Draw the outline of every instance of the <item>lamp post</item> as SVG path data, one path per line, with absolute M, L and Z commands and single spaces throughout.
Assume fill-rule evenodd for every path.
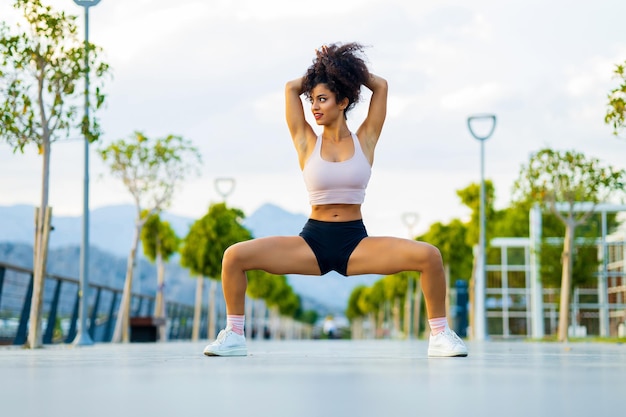
M 79 286 L 79 299 L 80 305 L 79 314 L 80 324 L 78 332 L 73 342 L 74 345 L 93 345 L 93 341 L 90 336 L 87 330 L 88 271 L 89 257 L 89 141 L 87 136 L 84 137 L 84 189 L 83 208 L 82 239 L 80 259 Z M 85 120 L 89 122 L 89 61 L 88 57 L 89 49 L 89 8 L 98 4 L 101 0 L 74 0 L 75 4 L 84 8 L 85 14 L 85 37 L 84 41 L 85 55 Z
M 226 198 L 234 191 L 235 185 L 235 179 L 228 177 L 217 177 L 214 181 L 215 188 L 217 192 L 222 198 L 225 204 L 226 202 Z
M 480 174 L 481 178 L 480 187 L 480 209 L 479 232 L 479 249 L 478 262 L 474 285 L 474 312 L 473 335 L 475 340 L 485 340 L 487 336 L 486 325 L 485 297 L 486 287 L 486 248 L 485 191 L 484 168 L 484 142 L 492 135 L 496 125 L 496 116 L 492 114 L 480 114 L 468 117 L 467 122 L 468 128 L 473 137 L 480 142 Z

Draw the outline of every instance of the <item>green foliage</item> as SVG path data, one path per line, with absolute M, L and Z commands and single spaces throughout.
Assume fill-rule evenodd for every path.
M 226 207 L 226 203 L 217 203 L 210 206 L 207 214 L 193 224 L 183 242 L 183 246 L 180 251 L 181 255 L 181 263 L 184 267 L 189 268 L 194 275 L 199 275 L 219 280 L 221 274 L 222 260 L 224 252 L 228 247 L 238 242 L 248 240 L 252 238 L 250 231 L 240 224 L 244 217 L 242 210 Z
M 519 202 L 536 202 L 550 209 L 552 215 L 562 223 L 559 227 L 552 223 L 550 228 L 544 226 L 544 236 L 560 232 L 567 237 L 566 230 L 570 230 L 572 240 L 582 232 L 583 237 L 598 235 L 598 224 L 589 221 L 593 214 L 593 207 L 581 212 L 574 211 L 574 204 L 584 202 L 590 202 L 594 204 L 605 201 L 615 192 L 623 192 L 626 173 L 622 170 L 602 166 L 599 160 L 574 151 L 557 151 L 545 148 L 533 155 L 527 166 L 522 166 L 519 177 L 514 186 L 514 198 Z M 569 254 L 566 246 L 554 247 L 544 243 L 541 250 L 542 278 L 546 286 L 557 286 L 562 283 L 561 297 L 567 297 L 562 291 L 570 291 L 568 284 L 579 285 L 593 281 L 593 273 L 597 265 L 597 255 L 593 247 L 573 244 L 573 254 Z M 572 260 L 572 270 L 568 269 L 569 274 L 559 277 L 559 272 L 563 273 L 563 266 Z M 557 203 L 566 204 L 565 210 L 558 208 Z M 555 259 L 561 259 L 562 266 L 556 264 Z M 562 250 L 562 257 L 557 257 L 558 250 Z M 614 227 L 616 218 L 611 216 Z
M 91 43 L 86 44 L 78 38 L 75 22 L 76 17 L 53 11 L 51 7 L 43 5 L 40 0 L 16 0 L 13 7 L 23 12 L 26 30 L 13 33 L 4 22 L 0 22 L 0 101 L 0 136 L 15 150 L 23 151 L 25 146 L 32 143 L 38 147 L 41 154 L 51 142 L 63 136 L 67 137 L 73 129 L 79 129 L 91 141 L 97 140 L 101 133 L 99 123 L 92 113 L 103 106 L 105 98 L 102 88 L 105 79 L 109 72 L 109 65 L 99 60 L 102 50 Z M 91 99 L 87 101 L 93 117 L 89 120 L 79 115 L 85 105 L 84 90 L 79 88 L 88 69 L 94 86 Z
M 499 211 L 497 211 L 493 219 L 487 219 L 491 224 L 490 228 L 493 232 L 493 237 L 529 237 L 529 214 L 532 204 L 528 202 L 514 202 L 511 206 Z
M 252 270 L 246 272 L 247 278 L 247 293 L 251 298 L 256 299 L 264 299 L 270 295 L 272 290 L 272 276 L 273 275 L 261 270 Z
M 264 298 L 269 307 L 276 306 L 280 308 L 282 303 L 286 302 L 286 301 L 290 296 L 292 292 L 291 287 L 288 285 L 286 276 L 282 275 L 276 275 L 270 274 L 268 277 L 270 281 L 270 291 Z
M 467 224 L 466 239 L 467 244 L 471 247 L 476 244 L 478 244 L 480 231 L 479 228 L 480 206 L 480 183 L 473 183 L 463 189 L 457 190 L 457 195 L 461 200 L 462 203 L 471 209 L 471 218 L 469 223 Z M 494 204 L 495 198 L 495 188 L 491 180 L 485 180 L 485 218 L 492 219 L 495 214 Z M 486 222 L 486 227 L 487 241 L 489 241 L 492 235 L 491 230 L 492 230 L 490 222 Z
M 293 317 L 297 319 L 302 316 L 301 303 L 300 297 L 293 291 L 292 287 L 288 284 L 287 277 L 283 275 L 275 275 L 259 270 L 247 271 L 247 277 L 248 281 L 247 292 L 250 297 L 257 299 L 264 299 L 269 307 L 277 306 L 282 315 Z M 312 313 L 308 313 L 309 320 Z
M 161 138 L 153 139 L 146 137 L 142 132 L 135 132 L 127 140 L 121 139 L 99 149 L 99 153 L 103 160 L 107 164 L 113 176 L 121 179 L 133 197 L 138 208 L 150 208 L 154 211 L 158 211 L 167 207 L 171 202 L 174 193 L 189 173 L 196 172 L 201 162 L 201 158 L 197 149 L 187 140 L 179 136 L 171 135 Z
M 284 297 L 281 298 L 278 302 L 279 311 L 282 315 L 291 317 L 295 317 L 300 309 L 301 305 L 301 300 L 299 296 L 293 291 L 292 287 L 287 284 L 287 291 Z
M 313 310 L 307 310 L 303 311 L 299 310 L 301 311 L 296 315 L 295 319 L 299 321 L 307 324 L 314 325 L 317 321 L 319 317 L 319 313 L 317 311 Z
M 468 242 L 468 233 L 469 226 L 465 224 L 458 219 L 454 219 L 448 224 L 443 224 L 439 222 L 433 224 L 426 233 L 418 237 L 418 240 L 427 242 L 437 247 L 441 252 L 444 263 L 448 265 L 450 269 L 450 276 L 454 279 L 467 279 L 471 276 L 473 255 L 472 248 Z
M 177 251 L 181 241 L 168 222 L 161 220 L 159 215 L 155 213 L 150 215 L 146 211 L 142 214 L 147 217 L 141 232 L 141 240 L 144 253 L 150 261 L 155 262 L 158 252 L 164 260 L 168 260 Z
M 415 273 L 405 272 L 400 272 L 400 273 L 384 276 L 382 279 L 383 284 L 384 296 L 385 300 L 393 300 L 396 298 L 402 298 L 406 297 L 408 282 L 409 277 L 416 274 Z
M 382 284 L 382 281 L 377 281 L 373 286 L 369 287 L 365 287 L 360 293 L 357 302 L 358 311 L 360 311 L 365 315 L 378 311 L 380 304 L 384 298 L 382 289 L 381 285 L 377 286 L 377 291 L 373 288 L 377 285 L 375 284 Z
M 616 65 L 614 71 L 614 77 L 618 79 L 618 85 L 612 89 L 608 96 L 607 110 L 604 121 L 613 128 L 613 134 L 619 136 L 626 126 L 626 74 L 625 70 L 626 66 L 626 61 L 622 64 Z
M 365 290 L 366 292 L 367 287 L 363 285 L 356 285 L 353 289 L 349 297 L 348 302 L 347 308 L 345 313 L 347 318 L 351 321 L 355 319 L 360 318 L 365 316 L 367 312 L 362 309 L 359 301 L 363 295 L 362 295 Z
M 581 287 L 593 284 L 596 280 L 595 275 L 598 269 L 599 263 L 597 246 L 592 244 L 579 244 L 574 248 L 572 283 L 574 287 Z M 541 247 L 541 268 L 540 272 L 543 286 L 547 288 L 557 288 L 561 285 L 562 273 L 562 260 L 563 244 L 556 244 L 543 241 Z
M 572 150 L 568 151 L 560 151 L 544 148 L 533 155 L 527 165 L 523 165 L 518 178 L 514 185 L 514 200 L 537 202 L 550 209 L 555 215 L 559 216 L 559 212 L 555 206 L 557 202 L 573 204 L 579 202 L 591 202 L 595 203 L 606 201 L 614 191 L 624 191 L 625 172 L 609 166 L 604 167 L 597 158 L 588 158 L 583 154 Z M 574 216 L 581 220 L 588 216 L 587 212 Z

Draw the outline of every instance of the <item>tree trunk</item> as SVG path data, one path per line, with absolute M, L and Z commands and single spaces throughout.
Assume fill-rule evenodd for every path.
M 363 319 L 360 317 L 358 317 L 353 319 L 351 325 L 352 339 L 354 340 L 358 340 L 363 339 Z
M 264 340 L 266 333 L 267 328 L 269 332 L 268 317 L 268 311 L 266 302 L 262 299 L 258 299 L 257 302 L 256 324 L 257 334 L 257 339 Z
M 158 318 L 166 319 L 166 313 L 164 297 L 165 275 L 165 264 L 157 245 L 156 261 L 157 271 L 157 291 L 155 299 L 155 305 L 154 316 Z M 160 341 L 167 341 L 166 324 L 159 326 L 158 332 Z
M 35 226 L 36 230 L 35 237 L 35 243 L 33 249 L 34 256 L 33 263 L 33 281 L 34 279 L 33 294 L 31 300 L 31 307 L 29 319 L 30 324 L 26 347 L 31 348 L 38 348 L 42 347 L 42 332 L 41 325 L 43 300 L 49 237 L 51 229 L 50 225 L 52 214 L 52 209 L 48 206 L 46 210 L 36 209 L 35 220 Z M 41 214 L 44 211 L 43 221 Z
M 384 338 L 385 336 L 386 318 L 387 302 L 383 301 L 380 305 L 378 310 L 377 319 L 377 323 L 376 327 L 377 331 L 377 338 Z
M 216 338 L 216 294 L 217 283 L 215 279 L 210 279 L 209 295 L 208 308 L 208 337 L 211 341 Z
M 572 275 L 573 257 L 574 241 L 575 223 L 571 220 L 567 220 L 566 227 L 564 245 L 562 255 L 562 276 L 560 302 L 558 333 L 558 340 L 563 342 L 568 340 L 569 314 L 570 297 L 571 291 Z
M 198 275 L 197 280 L 195 299 L 194 316 L 192 331 L 192 341 L 199 341 L 200 328 L 201 316 L 203 293 L 203 289 L 204 277 Z
M 407 290 L 404 309 L 404 329 L 405 337 L 409 339 L 413 338 L 413 320 L 412 311 L 414 303 L 414 278 L 409 275 L 407 282 Z
M 142 223 L 136 223 L 135 232 L 133 243 L 128 257 L 126 275 L 122 298 L 119 308 L 118 313 L 115 330 L 112 338 L 112 342 L 119 342 L 128 343 L 130 340 L 130 313 L 132 293 L 132 284 L 140 236 L 142 225 Z
M 45 259 L 47 255 L 48 245 L 47 241 L 43 236 L 49 234 L 49 223 L 50 217 L 46 223 L 46 216 L 52 216 L 48 211 L 49 188 L 50 152 L 51 150 L 50 141 L 48 137 L 47 127 L 44 123 L 44 138 L 41 146 L 42 160 L 42 178 L 41 199 L 40 206 L 36 223 L 35 240 L 33 250 L 34 255 L 33 272 L 33 291 L 31 301 L 31 306 L 29 320 L 29 330 L 26 347 L 31 348 L 38 348 L 42 346 L 41 324 L 44 283 L 46 272 L 46 264 Z M 48 226 L 48 231 L 44 232 Z
M 400 335 L 401 331 L 401 319 L 400 321 L 401 313 L 400 315 L 401 310 L 401 306 L 400 297 L 394 297 L 393 308 L 392 306 L 393 326 L 393 330 L 394 338 L 396 338 Z
M 270 321 L 269 325 L 270 331 L 270 339 L 275 340 L 280 340 L 281 336 L 280 327 L 281 323 L 279 310 L 277 306 L 270 306 L 269 309 L 269 313 Z
M 378 336 L 378 325 L 375 312 L 370 312 L 368 315 L 368 319 L 370 323 L 368 339 L 376 339 Z

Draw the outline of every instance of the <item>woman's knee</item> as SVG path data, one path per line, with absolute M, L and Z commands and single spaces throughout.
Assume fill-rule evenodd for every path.
M 441 253 L 439 249 L 435 246 L 430 244 L 426 244 L 425 249 L 425 253 L 426 263 L 432 268 L 441 268 L 443 265 L 443 261 Z
M 241 246 L 241 242 L 232 245 L 228 247 L 225 251 L 223 255 L 222 262 L 222 268 L 228 268 L 241 263 L 243 256 L 243 251 Z

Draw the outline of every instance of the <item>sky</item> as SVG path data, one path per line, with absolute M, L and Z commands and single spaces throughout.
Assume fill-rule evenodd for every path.
M 222 200 L 215 179 L 232 177 L 236 183 L 226 202 L 250 215 L 264 203 L 273 203 L 293 213 L 309 214 L 308 198 L 284 116 L 284 83 L 303 74 L 314 58 L 314 50 L 325 43 L 357 41 L 365 45 L 369 69 L 389 82 L 388 117 L 378 144 L 372 176 L 362 211 L 370 235 L 411 236 L 426 231 L 431 223 L 469 218 L 469 209 L 462 205 L 455 191 L 480 181 L 480 142 L 472 137 L 467 126 L 468 116 L 487 113 L 497 115 L 494 133 L 485 143 L 485 177 L 495 183 L 497 209 L 509 205 L 512 185 L 532 153 L 545 147 L 582 152 L 616 168 L 626 168 L 626 140 L 615 138 L 604 120 L 608 92 L 618 83 L 612 76 L 615 65 L 626 61 L 626 3 L 622 0 L 587 1 L 541 0 L 510 1 L 482 0 L 354 0 L 305 2 L 293 0 L 143 0 L 125 1 L 103 0 L 90 10 L 89 40 L 104 49 L 103 59 L 111 65 L 113 77 L 105 84 L 106 106 L 97 113 L 104 132 L 103 145 L 140 131 L 149 136 L 180 135 L 192 141 L 203 156 L 201 175 L 187 180 L 167 211 L 196 219 L 205 214 L 210 204 Z M 83 204 L 84 144 L 78 135 L 53 144 L 50 177 L 50 203 L 56 215 L 81 215 Z M 17 154 L 5 144 L 0 144 L 0 205 L 39 204 L 41 191 L 41 159 L 33 147 Z M 90 208 L 133 202 L 121 181 L 111 178 L 92 145 L 90 155 Z M 70 0 L 43 0 L 55 8 L 76 15 L 81 37 L 84 32 L 83 9 Z M 368 92 L 363 90 L 363 101 L 349 114 L 348 125 L 355 132 L 366 113 Z M 0 19 L 12 25 L 20 18 L 7 0 L 0 3 Z M 313 123 L 305 103 L 308 120 Z

